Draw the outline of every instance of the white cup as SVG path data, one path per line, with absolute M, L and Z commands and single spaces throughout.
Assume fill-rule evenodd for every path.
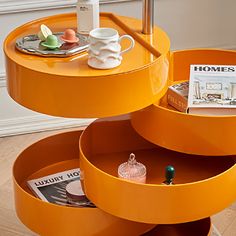
M 89 47 L 88 54 L 89 52 L 88 65 L 90 66 L 97 69 L 107 69 L 114 68 L 120 65 L 122 60 L 122 54 L 123 54 L 129 51 L 134 47 L 135 43 L 134 39 L 129 35 L 124 35 L 120 37 L 117 30 L 116 30 L 112 28 L 97 28 L 90 31 L 89 36 Z M 130 40 L 130 46 L 122 51 L 121 52 L 121 47 L 120 43 L 122 39 L 126 39 Z

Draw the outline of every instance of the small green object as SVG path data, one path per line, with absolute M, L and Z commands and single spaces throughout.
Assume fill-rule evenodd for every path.
M 167 167 L 166 165 L 165 171 L 165 175 L 166 181 L 165 179 L 164 183 L 169 185 L 172 184 L 173 184 L 173 179 L 175 175 L 175 170 L 173 166 L 169 165 Z
M 50 49 L 53 49 L 58 48 L 62 45 L 58 42 L 58 38 L 54 35 L 49 35 L 48 37 L 47 35 L 46 41 L 41 43 L 41 45 L 42 45 Z

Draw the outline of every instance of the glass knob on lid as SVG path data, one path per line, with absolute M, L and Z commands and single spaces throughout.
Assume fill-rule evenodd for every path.
M 136 161 L 135 154 L 131 153 L 127 162 L 121 164 L 118 168 L 118 176 L 121 178 L 129 180 L 136 182 L 142 183 L 146 183 L 146 168 L 143 164 Z

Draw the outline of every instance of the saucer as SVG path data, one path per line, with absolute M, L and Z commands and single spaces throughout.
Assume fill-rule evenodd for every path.
M 56 45 L 49 45 L 45 42 L 42 42 L 41 45 L 50 49 L 55 49 L 60 47 L 62 45 L 59 43 Z

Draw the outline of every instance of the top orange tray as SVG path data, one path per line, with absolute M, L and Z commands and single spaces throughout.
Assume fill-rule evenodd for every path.
M 134 48 L 129 53 L 125 54 L 121 65 L 115 69 L 105 70 L 101 70 L 91 69 L 87 64 L 87 53 L 78 54 L 68 58 L 47 58 L 21 53 L 15 47 L 16 39 L 23 36 L 37 33 L 41 24 L 46 24 L 54 32 L 64 31 L 67 27 L 76 29 L 76 15 L 71 13 L 58 15 L 44 18 L 30 22 L 16 29 L 9 34 L 4 43 L 4 50 L 6 58 L 7 83 L 10 96 L 18 103 L 32 110 L 51 115 L 65 117 L 101 117 L 112 116 L 126 113 L 141 109 L 151 104 L 163 95 L 167 87 L 167 79 L 170 44 L 168 37 L 161 29 L 155 27 L 153 36 L 141 34 L 141 21 L 136 19 L 118 16 L 108 13 L 101 13 L 100 17 L 101 27 L 111 27 L 117 29 L 120 35 L 129 34 L 134 38 L 136 43 Z M 128 42 L 124 42 L 121 47 L 125 47 Z
M 146 108 L 140 111 L 134 112 L 132 115 L 132 125 L 139 134 L 148 140 L 158 145 L 174 151 L 191 154 L 214 156 L 235 155 L 236 153 L 235 137 L 236 129 L 236 115 L 216 116 L 209 116 L 188 114 L 180 112 L 167 104 L 166 95 L 161 100 Z M 191 50 L 177 51 L 172 54 L 170 62 L 170 82 L 175 82 L 189 79 L 190 67 L 191 64 L 233 65 L 236 63 L 236 51 L 230 51 L 211 49 L 197 49 L 195 50 Z

